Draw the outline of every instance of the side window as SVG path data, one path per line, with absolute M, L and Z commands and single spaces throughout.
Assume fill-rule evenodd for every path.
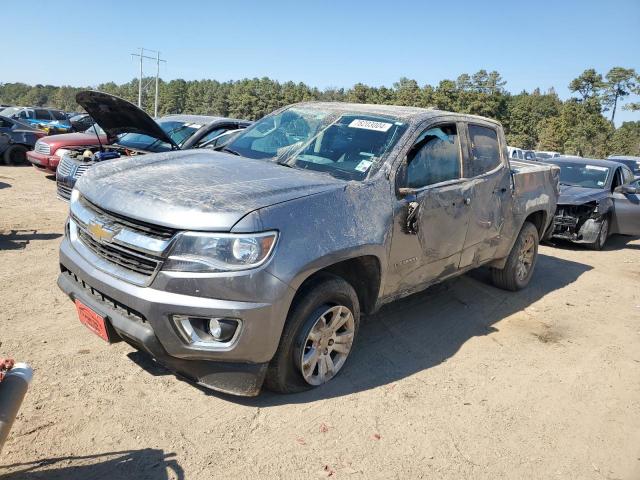
M 625 184 L 633 182 L 634 176 L 630 169 L 626 168 L 622 168 L 623 178 L 623 183 Z
M 48 110 L 40 109 L 36 109 L 35 112 L 35 118 L 39 120 L 51 120 L 51 116 Z
M 28 119 L 27 111 L 23 110 L 18 113 L 17 117 L 21 119 Z
M 496 131 L 492 128 L 475 125 L 469 125 L 468 127 L 471 144 L 471 157 L 470 174 L 466 177 L 476 177 L 494 169 L 500 164 L 500 150 Z
M 618 168 L 615 172 L 614 179 L 613 178 L 611 189 L 613 190 L 624 183 L 622 176 L 622 172 L 623 170 L 622 168 Z
M 1 118 L 0 119 L 0 128 L 10 128 L 14 125 L 8 121 Z
M 63 112 L 59 111 L 51 111 L 51 113 L 53 116 L 55 120 L 63 121 L 68 119 L 66 115 Z
M 524 159 L 523 151 L 522 150 L 518 150 L 518 157 L 521 161 L 522 160 Z
M 406 173 L 406 186 L 410 188 L 418 188 L 461 177 L 459 140 L 456 125 L 452 124 L 431 128 L 423 132 L 414 144 L 409 155 Z

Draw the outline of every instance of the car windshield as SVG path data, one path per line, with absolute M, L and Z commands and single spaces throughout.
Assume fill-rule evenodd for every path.
M 264 118 L 242 132 L 234 139 L 225 145 L 223 149 L 250 158 L 272 160 L 290 167 L 326 172 L 338 178 L 362 180 L 366 175 L 370 168 L 392 148 L 407 129 L 407 125 L 392 117 L 358 113 L 344 113 L 316 108 L 307 108 L 292 107 L 279 113 Z
M 538 159 L 547 159 L 552 157 L 552 155 L 547 153 L 541 152 L 535 152 L 535 157 Z
M 136 133 L 127 133 L 119 136 L 117 143 L 122 146 L 130 148 L 153 152 L 160 152 L 169 151 L 173 148 L 170 144 L 150 136 Z M 159 119 L 158 124 L 179 147 L 199 129 L 202 125 L 172 120 L 163 121 Z
M 582 187 L 587 188 L 604 189 L 610 174 L 610 168 L 605 166 L 576 163 L 557 163 L 560 168 L 560 184 L 565 185 Z

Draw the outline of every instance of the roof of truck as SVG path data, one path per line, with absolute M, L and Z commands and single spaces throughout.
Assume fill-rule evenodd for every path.
M 392 116 L 405 121 L 416 122 L 427 119 L 446 115 L 449 116 L 455 116 L 466 119 L 473 119 L 485 121 L 500 125 L 498 121 L 485 117 L 439 110 L 431 107 L 427 108 L 393 105 L 366 104 L 339 102 L 302 102 L 293 105 L 297 107 L 324 109 L 340 112 L 360 113 L 367 114 Z

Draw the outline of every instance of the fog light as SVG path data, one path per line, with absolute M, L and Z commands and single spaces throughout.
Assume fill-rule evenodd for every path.
M 209 320 L 208 328 L 211 335 L 216 341 L 223 342 L 227 342 L 232 339 L 235 333 L 237 326 L 237 322 L 234 320 L 226 319 L 214 318 Z
M 241 327 L 241 319 L 201 317 L 184 315 L 172 315 L 173 320 L 178 328 L 178 331 L 187 343 L 202 349 L 215 350 L 225 350 L 231 348 L 240 333 Z

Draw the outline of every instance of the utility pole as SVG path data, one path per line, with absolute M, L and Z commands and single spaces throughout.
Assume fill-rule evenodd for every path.
M 155 82 L 155 100 L 154 115 L 156 118 L 158 114 L 159 96 L 159 72 L 160 62 L 166 63 L 166 60 L 160 59 L 160 52 L 148 49 L 140 48 L 140 54 L 130 54 L 134 57 L 140 57 L 139 87 L 138 100 L 138 107 L 142 109 L 142 95 L 143 87 L 142 83 L 143 79 L 143 59 L 155 60 L 157 65 L 156 75 Z M 156 53 L 156 57 L 145 56 L 144 52 L 145 50 Z

